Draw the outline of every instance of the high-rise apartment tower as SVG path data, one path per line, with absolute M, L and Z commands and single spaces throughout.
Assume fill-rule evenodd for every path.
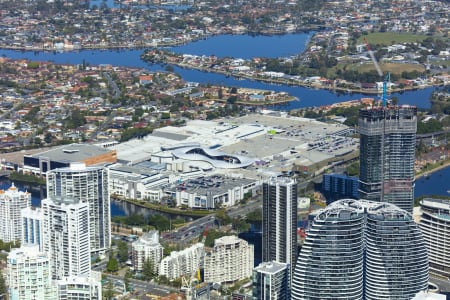
M 428 249 L 430 268 L 430 272 L 436 273 L 442 276 L 450 277 L 450 244 L 446 242 L 450 241 L 450 201 L 446 199 L 424 198 L 420 203 L 422 213 L 420 223 L 420 228 L 424 237 Z
M 286 300 L 290 299 L 289 278 L 289 264 L 276 262 L 263 262 L 253 270 L 253 300 Z
M 43 240 L 44 252 L 49 255 L 52 274 L 52 279 L 60 279 L 71 276 L 90 276 L 91 267 L 89 233 L 89 211 L 87 203 L 82 203 L 76 200 L 68 198 L 48 198 L 42 200 L 43 226 L 42 230 L 43 234 Z
M 385 300 L 389 299 L 404 300 L 412 299 L 418 292 L 428 288 L 428 258 L 425 242 L 417 225 L 410 214 L 392 204 L 361 200 L 345 199 L 334 202 L 324 209 L 317 213 L 309 230 L 307 236 L 300 252 L 294 274 L 291 300 L 306 299 Z
M 21 214 L 21 210 L 31 206 L 31 194 L 27 192 L 20 191 L 13 185 L 6 190 L 0 190 L 0 239 L 4 242 L 11 242 L 20 241 L 22 237 Z
M 262 252 L 262 256 L 263 262 L 268 262 L 273 261 L 290 264 L 290 271 L 291 276 L 294 269 L 297 257 L 297 184 L 295 180 L 285 177 L 279 177 L 277 178 L 272 178 L 263 184 L 263 214 L 262 219 L 263 223 Z M 290 281 L 292 278 L 290 275 Z
M 101 253 L 107 251 L 110 246 L 111 237 L 110 218 L 110 198 L 108 190 L 108 182 L 107 169 L 100 167 L 87 167 L 81 163 L 73 164 L 68 168 L 63 168 L 51 170 L 47 174 L 47 193 L 49 197 L 68 197 L 83 203 L 87 203 L 89 208 L 90 238 L 90 247 L 92 253 Z
M 413 208 L 414 186 L 414 172 L 417 118 L 417 107 L 405 106 L 371 107 L 360 109 L 358 122 L 360 137 L 360 171 L 359 184 L 360 198 L 373 201 L 392 203 L 411 213 Z

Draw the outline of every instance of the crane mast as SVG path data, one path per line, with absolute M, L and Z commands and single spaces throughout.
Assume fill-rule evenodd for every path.
M 383 107 L 386 107 L 387 103 L 387 82 L 390 81 L 390 73 L 387 73 L 385 77 L 383 79 L 383 73 L 379 65 L 369 44 L 365 38 L 364 37 L 364 41 L 370 57 L 375 67 L 378 74 L 383 80 L 382 102 Z

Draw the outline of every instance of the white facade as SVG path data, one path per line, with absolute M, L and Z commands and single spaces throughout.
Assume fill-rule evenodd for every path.
M 158 273 L 158 267 L 161 260 L 163 256 L 163 248 L 159 242 L 159 231 L 151 231 L 146 233 L 136 241 L 132 243 L 132 258 L 135 271 L 140 272 L 142 271 L 146 260 L 150 260 L 152 263 L 154 268 L 153 272 Z
M 213 209 L 219 207 L 231 207 L 235 205 L 243 199 L 245 192 L 243 186 L 237 186 L 226 191 L 212 195 L 205 194 L 199 193 L 195 191 L 177 191 L 176 196 L 177 206 L 187 205 L 188 207 L 193 208 Z
M 263 184 L 263 211 L 262 222 L 263 226 L 262 251 L 262 257 L 264 262 L 276 261 L 289 264 L 291 266 L 290 270 L 290 281 L 294 270 L 297 258 L 297 194 L 297 184 L 295 180 L 285 177 L 274 177 Z
M 89 208 L 87 203 L 80 203 L 73 199 L 50 198 L 42 200 L 43 222 L 43 238 L 44 252 L 49 253 L 52 270 L 52 279 L 58 279 L 71 276 L 90 276 L 90 254 L 89 231 Z
M 171 252 L 170 256 L 163 258 L 160 263 L 159 275 L 163 275 L 170 279 L 175 279 L 180 277 L 184 275 L 190 276 L 196 272 L 200 267 L 201 262 L 204 254 L 204 245 L 201 243 L 197 243 L 192 246 L 181 251 L 175 251 Z
M 21 210 L 21 222 L 22 226 L 21 228 L 22 232 L 21 245 L 39 245 L 39 251 L 43 251 L 42 225 L 43 220 L 43 216 L 41 208 L 36 208 L 28 207 Z
M 22 237 L 21 216 L 21 210 L 31 206 L 31 193 L 19 191 L 13 184 L 8 190 L 0 190 L 0 238 L 3 242 L 7 242 L 20 241 Z
M 147 169 L 130 166 L 110 166 L 108 172 L 109 184 L 109 190 L 110 194 L 132 199 L 146 200 L 152 202 L 159 202 L 164 195 L 161 186 L 169 184 L 169 176 L 163 175 L 157 172 L 151 172 Z
M 203 178 L 189 180 L 180 184 L 173 188 L 172 195 L 175 198 L 177 206 L 185 206 L 196 209 L 215 209 L 221 207 L 231 207 L 237 205 L 244 197 L 248 192 L 252 194 L 258 185 L 258 181 L 242 178 L 237 179 L 224 177 L 215 178 L 213 177 L 205 177 Z
M 420 228 L 427 247 L 430 267 L 430 272 L 435 273 L 450 278 L 450 245 L 446 242 L 450 240 L 450 201 L 445 199 L 425 198 L 420 202 L 422 215 L 421 214 Z
M 58 300 L 102 300 L 102 289 L 101 282 L 91 277 L 78 277 L 70 276 L 57 281 Z
M 47 172 L 47 191 L 48 197 L 68 197 L 83 203 L 87 203 L 89 207 L 90 239 L 90 248 L 93 253 L 102 253 L 106 251 L 110 248 L 111 241 L 110 210 L 110 195 L 108 189 L 108 181 L 107 170 L 101 167 L 87 167 L 82 163 L 74 163 L 68 168 L 55 169 Z
M 205 254 L 204 263 L 204 282 L 214 282 L 223 283 L 232 282 L 248 278 L 252 275 L 254 261 L 253 246 L 247 242 L 235 236 L 225 236 L 215 240 L 215 241 L 212 251 Z
M 274 262 L 263 262 L 253 270 L 253 300 L 286 300 L 290 299 L 289 278 L 289 264 L 285 263 Z
M 46 253 L 40 252 L 38 246 L 32 245 L 27 245 L 20 248 L 14 249 L 9 253 L 7 261 L 7 280 L 9 299 L 12 300 L 54 300 L 56 295 L 56 290 L 52 287 L 50 265 L 49 257 Z

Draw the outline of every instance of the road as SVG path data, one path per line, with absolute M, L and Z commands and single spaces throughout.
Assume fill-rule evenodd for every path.
M 450 281 L 441 277 L 434 276 L 433 274 L 430 274 L 429 278 L 429 282 L 433 283 L 437 285 L 438 285 L 440 292 L 450 293 Z
M 164 233 L 162 236 L 163 239 L 168 241 L 188 243 L 197 238 L 206 230 L 206 227 L 210 228 L 215 227 L 217 223 L 215 215 L 209 215 L 198 219 L 184 226 L 173 232 L 169 233 Z
M 207 227 L 211 228 L 215 227 L 219 225 L 218 221 L 214 215 L 209 215 L 198 219 L 180 228 L 173 232 L 169 233 L 162 233 L 162 239 L 166 241 L 188 243 L 200 237 L 201 234 L 203 234 Z M 255 200 L 249 202 L 243 206 L 233 207 L 227 210 L 228 216 L 233 218 L 246 216 L 249 213 L 258 209 L 261 209 L 262 206 L 261 201 Z
M 233 218 L 246 216 L 247 214 L 258 209 L 262 209 L 262 201 L 260 200 L 252 200 L 254 201 L 249 201 L 246 205 L 237 207 L 230 208 L 227 212 L 228 216 Z
M 179 289 L 167 286 L 145 281 L 134 279 L 130 279 L 129 281 L 133 286 L 135 291 L 153 294 L 159 296 L 166 296 L 173 292 L 179 292 Z M 117 281 L 123 282 L 123 277 L 115 275 L 108 274 L 104 274 L 105 277 L 110 280 L 114 282 L 119 282 Z

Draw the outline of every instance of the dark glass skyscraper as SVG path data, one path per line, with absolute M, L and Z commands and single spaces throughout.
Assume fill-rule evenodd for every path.
M 389 106 L 387 107 L 371 107 L 360 110 L 358 119 L 360 138 L 360 169 L 359 186 L 360 198 L 375 201 L 392 203 L 411 213 L 413 208 L 414 186 L 414 172 L 417 118 L 417 108 L 410 106 Z
M 286 263 L 291 266 L 289 279 L 291 280 L 293 271 L 297 257 L 297 185 L 296 181 L 289 178 L 280 177 L 278 178 L 272 178 L 263 184 L 263 214 L 262 218 L 263 222 L 262 254 L 263 262 L 269 262 L 274 261 L 282 263 Z

